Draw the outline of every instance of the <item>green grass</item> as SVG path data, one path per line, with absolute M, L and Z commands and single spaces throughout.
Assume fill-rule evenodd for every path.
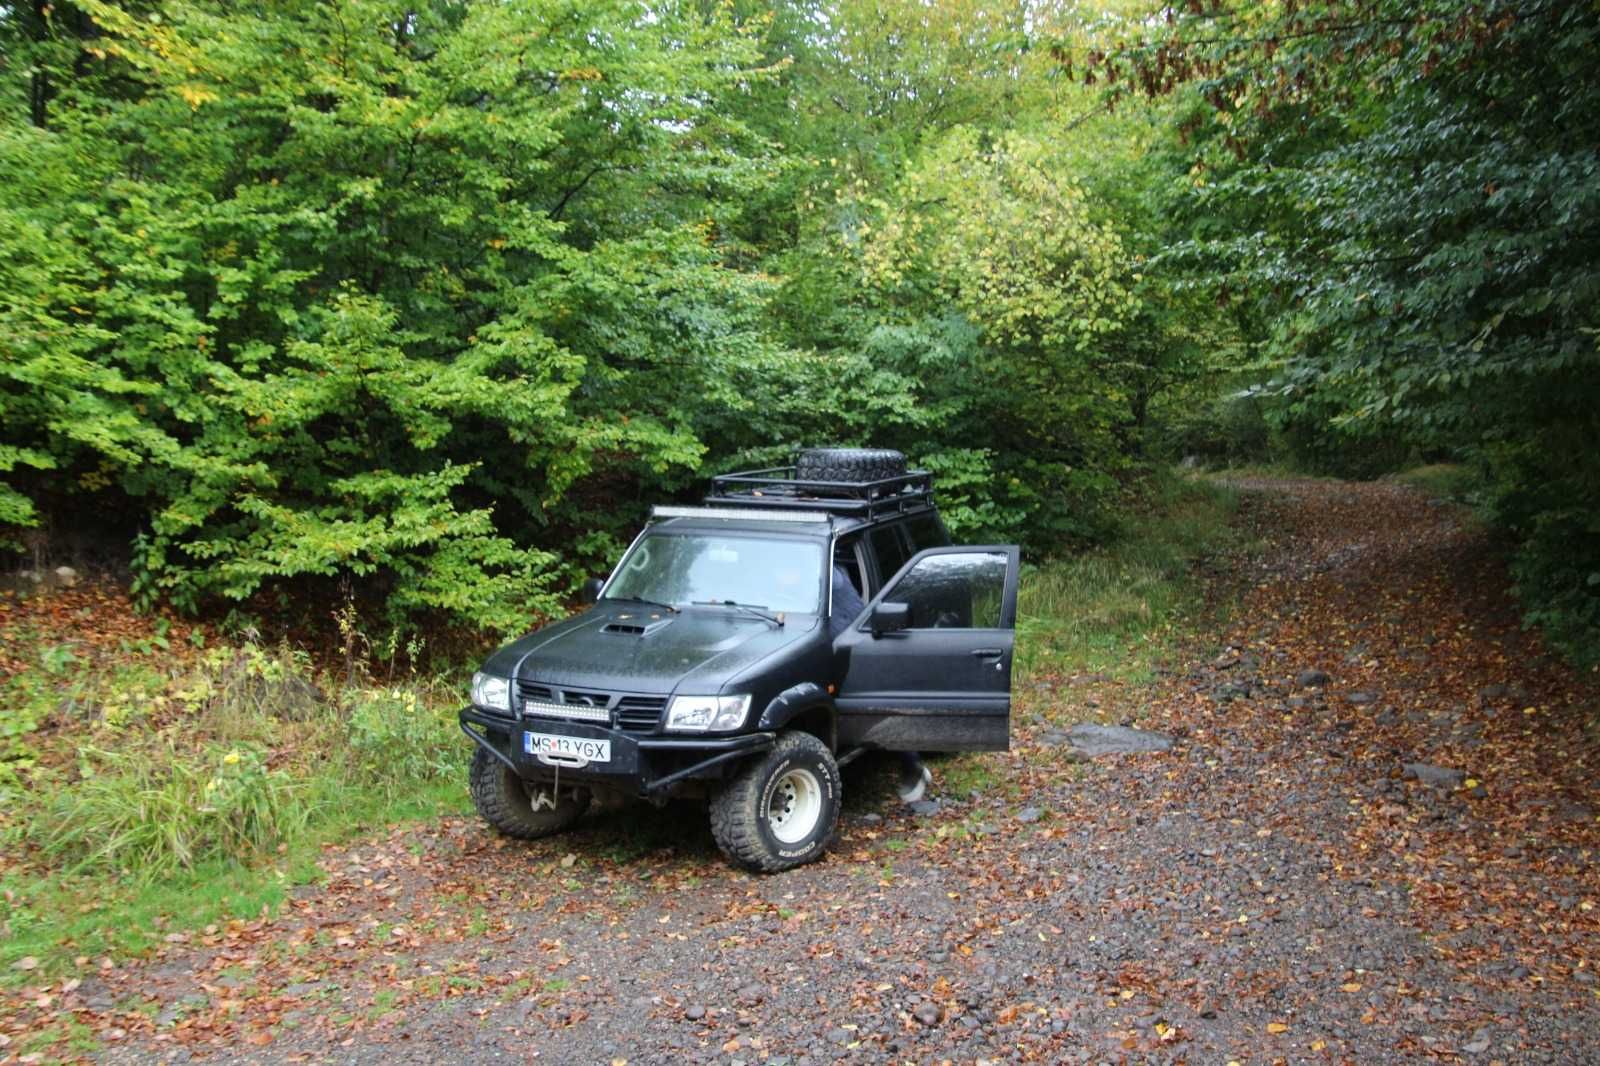
M 340 842 L 380 827 L 465 812 L 469 806 L 462 782 L 438 781 L 417 786 L 406 798 L 394 799 L 383 789 L 345 786 L 329 779 L 317 787 L 338 792 L 338 802 L 320 808 L 325 812 L 266 861 L 215 859 L 157 877 L 130 880 L 102 872 L 85 874 L 17 872 L 0 879 L 0 926 L 8 932 L 0 941 L 0 982 L 32 981 L 69 971 L 76 956 L 121 958 L 140 955 L 160 945 L 168 934 L 276 912 L 295 886 L 317 882 L 322 874 L 317 865 L 324 844 Z M 39 969 L 24 975 L 11 970 L 12 963 L 28 955 L 40 959 Z
M 1193 570 L 1198 557 L 1233 542 L 1229 522 L 1237 502 L 1236 494 L 1208 480 L 1165 476 L 1154 479 L 1144 500 L 1116 540 L 1100 549 L 1026 569 L 1019 591 L 1015 684 L 1022 687 L 1044 676 L 1095 673 L 1132 680 L 1147 676 L 1153 661 L 1200 603 L 1200 584 Z
M 305 655 L 286 649 L 218 646 L 153 665 L 143 649 L 97 653 L 93 664 L 38 641 L 26 659 L 38 663 L 6 681 L 4 693 L 18 704 L 47 710 L 0 724 L 32 726 L 50 714 L 67 729 L 14 729 L 6 773 L 0 780 L 0 983 L 28 982 L 68 971 L 77 956 L 120 958 L 147 952 L 169 934 L 275 910 L 294 886 L 317 879 L 321 847 L 373 828 L 470 809 L 465 787 L 467 746 L 455 727 L 456 690 L 446 679 L 411 679 L 403 685 L 333 685 L 315 676 Z M 32 955 L 39 968 L 18 972 L 11 964 Z

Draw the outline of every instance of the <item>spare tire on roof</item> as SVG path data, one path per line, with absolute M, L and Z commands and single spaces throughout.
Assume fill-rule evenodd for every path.
M 871 482 L 900 476 L 906 474 L 906 461 L 902 452 L 885 449 L 846 448 L 814 448 L 804 450 L 798 455 L 795 478 L 800 481 Z

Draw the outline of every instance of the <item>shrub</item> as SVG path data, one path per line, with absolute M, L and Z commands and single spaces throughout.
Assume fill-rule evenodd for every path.
M 1186 404 L 1167 413 L 1162 423 L 1152 433 L 1151 448 L 1156 455 L 1176 461 L 1192 457 L 1207 465 L 1236 466 L 1269 462 L 1272 458 L 1272 435 L 1259 397 L 1235 393 L 1213 398 L 1209 403 Z
M 457 729 L 454 711 L 450 705 L 426 702 L 414 689 L 397 688 L 365 691 L 356 696 L 347 720 L 347 742 L 352 776 L 360 783 L 376 786 L 388 795 L 417 782 L 461 777 L 466 746 Z
M 207 656 L 202 674 L 195 680 L 205 694 L 205 711 L 222 736 L 248 736 L 269 721 L 303 721 L 313 717 L 325 698 L 310 677 L 311 665 L 306 652 L 283 645 L 267 650 L 251 642 L 237 647 L 219 649 Z

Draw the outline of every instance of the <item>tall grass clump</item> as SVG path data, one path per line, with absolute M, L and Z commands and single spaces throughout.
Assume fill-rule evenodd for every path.
M 1196 602 L 1198 592 L 1192 569 L 1197 558 L 1227 541 L 1229 520 L 1237 501 L 1234 493 L 1208 481 L 1163 473 L 1146 483 L 1143 500 L 1113 542 L 1078 556 L 1049 561 L 1025 571 L 1019 591 L 1016 667 L 1020 681 L 1050 673 L 1096 671 L 1120 674 L 1145 665 L 1127 652 L 1130 643 L 1170 627 L 1178 615 Z
M 284 771 L 269 768 L 260 753 L 249 747 L 224 748 L 209 745 L 194 753 L 177 750 L 115 752 L 89 747 L 79 748 L 81 780 L 53 795 L 34 819 L 32 835 L 40 850 L 71 873 L 107 873 L 150 879 L 215 859 L 244 858 L 266 854 L 303 832 L 315 811 L 303 784 Z

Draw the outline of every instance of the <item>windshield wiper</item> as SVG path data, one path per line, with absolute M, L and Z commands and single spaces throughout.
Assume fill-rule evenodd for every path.
M 681 609 L 673 605 L 636 596 L 606 596 L 607 600 L 636 603 L 647 606 L 660 608 L 670 613 L 678 613 Z
M 780 628 L 785 625 L 784 619 L 781 614 L 774 615 L 762 609 L 760 605 L 747 604 L 729 599 L 719 600 L 698 601 L 707 605 L 724 606 L 736 608 L 754 616 L 769 622 Z

